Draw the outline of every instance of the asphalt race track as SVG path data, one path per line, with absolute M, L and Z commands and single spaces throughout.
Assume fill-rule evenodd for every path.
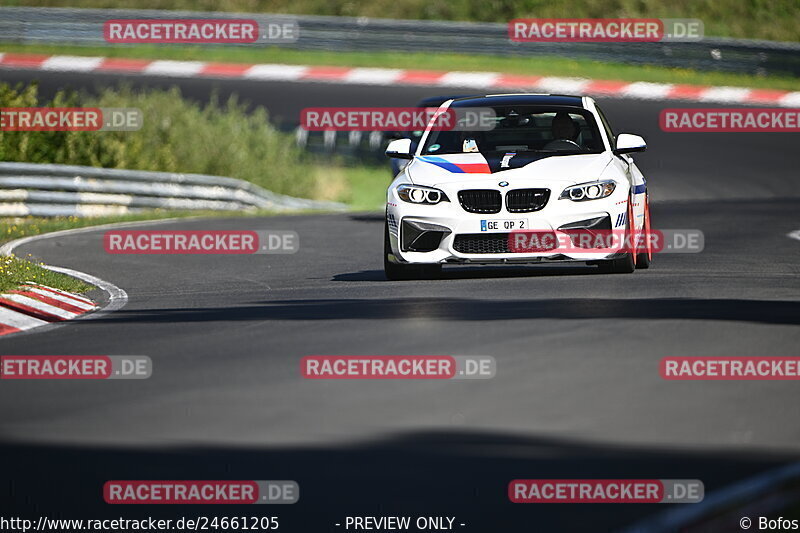
M 122 287 L 131 298 L 123 310 L 49 331 L 0 339 L 0 353 L 20 355 L 150 355 L 154 374 L 146 381 L 5 381 L 0 388 L 0 454 L 10 483 L 3 498 L 19 513 L 72 517 L 278 514 L 286 531 L 340 531 L 345 515 L 370 514 L 452 515 L 469 531 L 614 531 L 673 507 L 668 505 L 515 505 L 508 502 L 506 486 L 514 478 L 666 478 L 703 480 L 707 494 L 767 470 L 800 460 L 797 384 L 789 381 L 670 382 L 659 378 L 658 363 L 664 356 L 800 356 L 800 243 L 786 235 L 800 228 L 797 135 L 788 134 L 660 133 L 657 114 L 664 107 L 693 107 L 687 104 L 600 99 L 616 131 L 642 134 L 650 151 L 635 158 L 649 180 L 656 229 L 702 229 L 706 248 L 699 254 L 658 254 L 651 269 L 628 275 L 604 275 L 587 266 L 496 267 L 445 267 L 444 280 L 388 283 L 382 273 L 382 213 L 187 220 L 157 223 L 149 228 L 291 230 L 300 235 L 300 251 L 294 255 L 210 256 L 106 255 L 100 230 L 36 242 L 15 250 L 53 264 L 89 273 Z M 179 85 L 187 96 L 203 102 L 215 90 L 267 107 L 276 120 L 291 123 L 306 106 L 401 106 L 432 94 L 464 91 L 274 82 L 219 81 L 0 71 L 0 81 L 40 80 L 44 95 L 64 86 L 92 88 L 124 80 L 135 86 Z M 100 487 L 108 479 L 294 479 L 301 485 L 301 501 L 292 507 L 204 509 L 186 507 L 122 509 L 103 504 Z M 301 356 L 318 355 L 491 355 L 497 359 L 497 377 L 478 381 L 309 381 L 298 375 Z

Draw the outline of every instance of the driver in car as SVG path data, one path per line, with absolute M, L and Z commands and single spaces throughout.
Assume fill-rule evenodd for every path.
M 563 140 L 575 142 L 578 136 L 579 130 L 572 118 L 565 112 L 557 112 L 551 123 L 551 130 L 554 140 Z
M 548 150 L 564 151 L 573 150 L 580 150 L 581 146 L 578 144 L 577 139 L 580 133 L 580 128 L 576 122 L 570 117 L 569 113 L 561 111 L 556 113 L 551 122 L 551 131 L 553 139 L 546 144 L 543 149 Z

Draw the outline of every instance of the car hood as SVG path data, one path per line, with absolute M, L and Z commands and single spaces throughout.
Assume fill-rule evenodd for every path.
M 461 182 L 474 182 L 484 180 L 517 182 L 521 180 L 551 181 L 577 183 L 598 179 L 614 157 L 608 152 L 597 154 L 553 155 L 546 154 L 526 153 L 515 154 L 511 152 L 498 157 L 489 157 L 480 153 L 469 153 L 414 157 L 406 169 L 407 176 L 415 184 L 437 187 L 436 186 Z

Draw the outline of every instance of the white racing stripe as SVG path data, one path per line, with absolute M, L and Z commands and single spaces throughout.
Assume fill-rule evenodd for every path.
M 58 56 L 51 56 L 41 65 L 41 69 L 55 71 L 71 71 L 86 72 L 94 70 L 101 64 L 104 59 L 103 57 Z
M 40 311 L 46 313 L 66 319 L 70 319 L 75 318 L 79 314 L 64 310 L 60 308 L 53 306 L 32 298 L 17 294 L 0 294 L 0 298 L 12 301 Z
M 20 313 L 4 307 L 0 306 L 0 324 L 6 325 L 21 330 L 25 330 L 48 324 L 48 322 Z
M 24 286 L 21 288 L 27 291 L 35 293 L 54 300 L 57 300 L 66 304 L 88 311 L 96 308 L 95 304 L 86 303 L 86 302 L 64 294 L 59 292 L 53 292 L 36 287 Z

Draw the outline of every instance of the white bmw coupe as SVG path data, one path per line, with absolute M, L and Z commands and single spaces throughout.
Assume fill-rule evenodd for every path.
M 647 149 L 642 137 L 623 133 L 615 136 L 603 113 L 590 97 L 531 94 L 511 94 L 463 98 L 444 102 L 437 112 L 466 116 L 471 109 L 493 111 L 487 127 L 436 127 L 434 118 L 412 154 L 410 139 L 392 140 L 385 153 L 390 157 L 410 160 L 388 188 L 386 212 L 384 258 L 385 274 L 390 280 L 436 278 L 444 264 L 498 264 L 560 262 L 567 261 L 595 264 L 604 272 L 629 273 L 638 268 L 647 268 L 651 261 L 649 202 L 645 178 L 629 154 Z

